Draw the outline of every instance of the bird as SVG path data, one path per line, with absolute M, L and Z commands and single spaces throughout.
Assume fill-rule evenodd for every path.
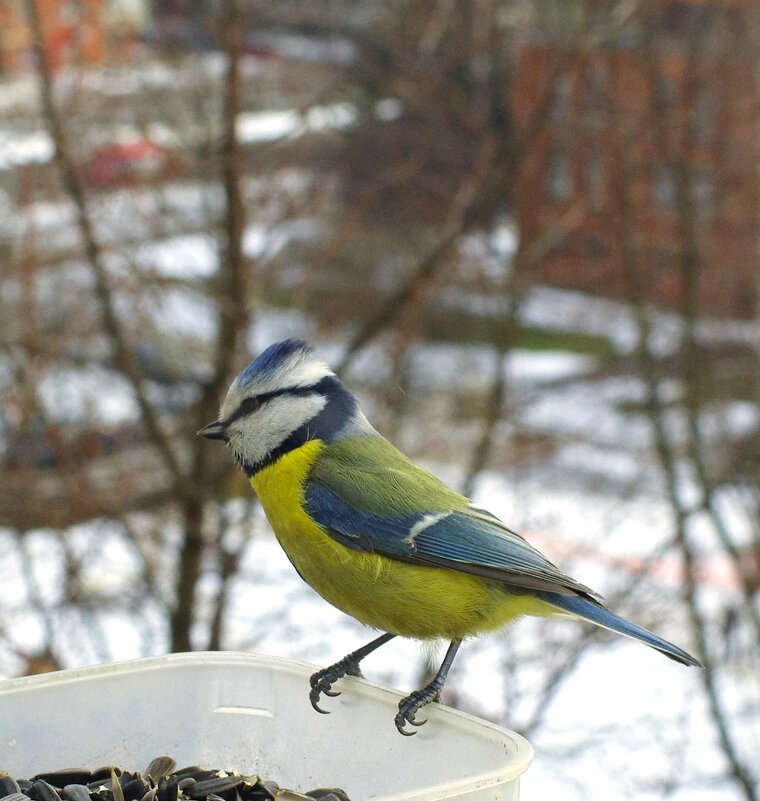
M 441 666 L 429 683 L 401 700 L 394 722 L 400 734 L 409 735 L 426 721 L 416 719 L 421 708 L 438 698 L 463 640 L 499 629 L 521 616 L 569 616 L 626 635 L 685 665 L 700 666 L 700 662 L 683 649 L 608 610 L 597 593 L 562 572 L 524 538 L 407 457 L 373 427 L 344 383 L 304 340 L 290 339 L 267 346 L 232 382 L 217 419 L 200 429 L 198 435 L 225 443 L 248 478 L 278 540 L 298 574 L 327 602 L 383 634 L 310 677 L 309 701 L 316 711 L 326 713 L 321 697 L 341 694 L 333 686 L 346 675 L 361 676 L 360 661 L 395 637 L 450 641 Z

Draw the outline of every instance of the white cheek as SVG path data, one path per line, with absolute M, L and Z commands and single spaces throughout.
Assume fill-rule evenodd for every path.
M 292 432 L 317 415 L 327 405 L 324 396 L 314 394 L 307 396 L 284 396 L 268 402 L 260 410 L 240 420 L 231 433 L 230 445 L 242 461 L 253 464 L 263 461 L 271 452 L 282 444 Z

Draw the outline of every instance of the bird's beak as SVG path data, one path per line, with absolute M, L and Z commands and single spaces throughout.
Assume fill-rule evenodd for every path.
M 210 439 L 215 439 L 225 441 L 227 440 L 226 429 L 225 424 L 221 421 L 217 420 L 210 423 L 200 429 L 195 433 L 198 435 Z

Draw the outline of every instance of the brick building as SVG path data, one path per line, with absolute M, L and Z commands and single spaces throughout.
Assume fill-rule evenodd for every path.
M 537 135 L 530 138 L 517 175 L 517 219 L 525 242 L 548 238 L 552 243 L 536 268 L 540 281 L 613 297 L 626 297 L 631 266 L 644 272 L 647 297 L 658 304 L 678 308 L 683 298 L 682 275 L 685 264 L 693 264 L 699 276 L 699 298 L 704 312 L 724 317 L 755 317 L 758 311 L 760 223 L 758 185 L 760 54 L 751 40 L 760 24 L 753 2 L 663 2 L 653 3 L 654 12 L 599 44 L 589 45 L 550 28 L 536 31 L 521 47 L 513 102 L 517 123 L 525 128 L 536 113 L 544 116 Z
M 54 70 L 68 64 L 98 64 L 104 59 L 106 49 L 105 14 L 105 0 L 36 0 L 43 27 L 44 47 L 47 58 Z M 22 70 L 31 65 L 33 57 L 31 32 L 27 22 L 25 7 L 27 0 L 1 0 L 0 5 L 0 74 Z

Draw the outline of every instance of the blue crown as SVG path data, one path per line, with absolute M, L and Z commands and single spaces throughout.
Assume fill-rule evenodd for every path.
M 291 356 L 296 353 L 309 354 L 313 352 L 312 346 L 302 340 L 292 338 L 271 345 L 256 357 L 240 374 L 238 381 L 239 385 L 244 386 L 257 377 L 275 370 Z

